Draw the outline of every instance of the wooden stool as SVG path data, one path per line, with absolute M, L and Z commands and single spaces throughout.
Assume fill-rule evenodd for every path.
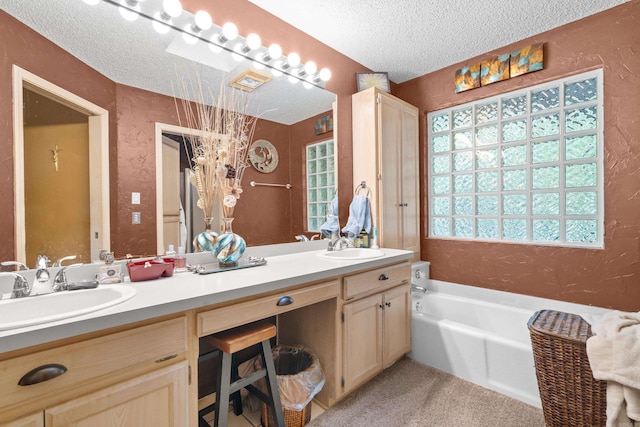
M 208 336 L 202 338 L 221 351 L 219 379 L 216 385 L 215 420 L 214 427 L 226 427 L 228 420 L 228 408 L 230 396 L 234 399 L 234 411 L 238 415 L 242 413 L 240 398 L 240 390 L 244 387 L 271 407 L 275 415 L 278 427 L 285 427 L 284 417 L 280 399 L 275 368 L 272 355 L 270 339 L 276 335 L 276 329 L 273 324 L 266 322 L 256 322 Z M 261 344 L 261 353 L 263 360 L 263 368 L 244 378 L 239 378 L 237 372 L 237 363 L 233 363 L 233 354 L 257 344 Z M 266 375 L 268 395 L 264 393 L 252 384 Z M 204 413 L 211 412 L 204 410 L 200 411 L 200 416 Z

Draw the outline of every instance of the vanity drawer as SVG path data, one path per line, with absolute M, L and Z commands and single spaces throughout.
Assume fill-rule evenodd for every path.
M 128 330 L 6 360 L 0 362 L 0 409 L 31 402 L 38 401 L 45 405 L 58 401 L 74 389 L 88 391 L 112 382 L 114 374 L 128 375 L 128 371 L 141 364 L 157 364 L 159 368 L 165 360 L 173 362 L 178 354 L 186 352 L 187 346 L 187 325 L 186 316 Z M 65 367 L 67 371 L 51 379 L 29 385 L 19 385 L 20 380 L 33 370 L 38 370 L 41 374 L 64 371 Z
M 353 299 L 357 296 L 361 297 L 402 283 L 404 281 L 409 282 L 411 273 L 411 267 L 409 263 L 390 266 L 348 276 L 344 278 L 344 300 L 347 301 Z
M 218 308 L 197 314 L 197 332 L 200 337 L 245 324 L 293 310 L 339 296 L 339 280 L 331 281 L 290 291 L 285 291 L 277 294 Z M 281 301 L 286 305 L 277 305 Z

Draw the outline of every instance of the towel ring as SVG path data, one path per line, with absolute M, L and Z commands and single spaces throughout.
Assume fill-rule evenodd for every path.
M 355 191 L 355 195 L 359 195 L 360 190 L 366 190 L 366 192 L 365 196 L 368 197 L 371 195 L 371 192 L 369 187 L 367 186 L 365 181 L 363 181 L 356 187 Z

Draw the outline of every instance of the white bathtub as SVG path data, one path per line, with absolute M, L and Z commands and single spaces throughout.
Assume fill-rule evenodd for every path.
M 583 315 L 586 320 L 593 322 L 608 310 L 602 308 L 587 306 L 432 280 L 425 280 L 427 292 L 412 292 L 412 350 L 408 356 L 419 362 L 450 373 L 456 376 L 501 393 L 534 406 L 541 407 L 527 322 L 537 310 L 550 309 Z

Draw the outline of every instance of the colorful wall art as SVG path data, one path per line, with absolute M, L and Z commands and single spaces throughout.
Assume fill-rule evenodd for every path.
M 509 68 L 510 64 L 510 54 L 503 54 L 487 60 L 481 63 L 481 85 L 484 86 L 499 81 L 505 80 L 510 78 Z
M 529 72 L 540 70 L 543 68 L 543 46 L 542 42 L 537 44 L 529 45 L 517 50 L 510 55 L 510 72 L 512 78 Z
M 510 54 L 503 54 L 486 60 L 481 63 L 463 67 L 456 71 L 454 80 L 455 84 L 455 92 L 457 93 L 505 80 L 527 73 L 543 69 L 543 43 L 529 45 L 517 50 Z
M 475 64 L 470 66 L 464 67 L 456 71 L 455 78 L 455 89 L 456 93 L 457 93 L 475 88 L 480 87 L 480 64 Z
M 323 117 L 316 120 L 315 125 L 315 134 L 318 135 L 323 134 L 329 132 L 333 130 L 333 119 L 332 115 L 328 115 Z

